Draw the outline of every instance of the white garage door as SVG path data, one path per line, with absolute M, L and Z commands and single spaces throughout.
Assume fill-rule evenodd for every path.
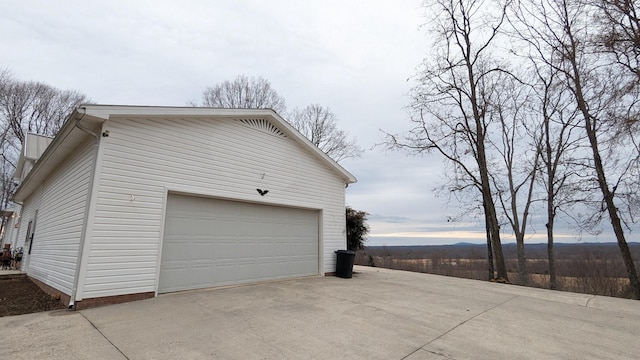
M 168 198 L 164 234 L 159 286 L 160 293 L 274 279 L 295 277 L 318 274 L 319 265 L 318 254 L 319 249 L 318 236 L 319 211 L 314 211 L 172 194 Z

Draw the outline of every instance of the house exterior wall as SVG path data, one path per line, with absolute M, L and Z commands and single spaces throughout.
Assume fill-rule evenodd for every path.
M 84 143 L 51 174 L 24 202 L 20 222 L 17 246 L 25 246 L 25 259 L 23 266 L 29 276 L 38 280 L 44 284 L 56 289 L 67 295 L 71 294 L 78 256 L 78 252 L 83 225 L 94 152 L 93 139 L 88 139 Z M 24 243 L 27 236 L 28 225 L 30 221 L 35 222 L 35 230 L 31 254 L 27 255 L 29 245 Z
M 41 201 L 41 188 L 39 188 L 31 194 L 23 203 L 23 206 L 20 212 L 20 216 L 19 221 L 20 221 L 15 244 L 15 247 L 24 247 L 25 257 L 28 250 L 27 245 L 25 241 L 29 222 L 33 221 L 35 214 L 35 210 L 38 209 Z M 23 269 L 26 262 L 26 257 L 24 262 L 23 260 Z
M 345 248 L 344 180 L 295 141 L 261 123 L 226 118 L 217 120 L 192 117 L 179 119 L 111 117 L 102 130 L 109 132 L 109 136 L 102 139 L 100 159 L 100 178 L 95 180 L 95 209 L 90 216 L 92 222 L 85 249 L 86 265 L 82 266 L 77 300 L 91 298 L 156 291 L 160 262 L 163 225 L 167 193 L 171 191 L 259 203 L 321 210 L 320 241 L 320 273 L 331 272 L 335 269 L 335 250 Z M 257 193 L 257 188 L 270 191 L 264 197 Z

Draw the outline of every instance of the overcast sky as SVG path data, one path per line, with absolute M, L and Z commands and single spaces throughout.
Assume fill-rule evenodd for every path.
M 185 106 L 189 100 L 199 100 L 205 87 L 243 75 L 265 77 L 286 101 L 289 109 L 315 103 L 330 107 L 339 119 L 339 126 L 349 132 L 367 151 L 361 158 L 343 161 L 342 165 L 359 179 L 347 189 L 347 205 L 370 213 L 370 245 L 442 244 L 464 241 L 481 243 L 485 242 L 482 222 L 472 218 L 451 222 L 446 220 L 459 212 L 457 204 L 435 197 L 432 190 L 444 181 L 442 161 L 437 156 L 413 157 L 374 146 L 384 140 L 383 131 L 400 134 L 410 127 L 406 109 L 412 77 L 423 58 L 430 51 L 426 31 L 420 26 L 426 22 L 421 0 L 353 1 L 298 1 L 192 0 L 170 1 L 149 0 L 71 1 L 2 0 L 0 4 L 0 67 L 7 68 L 20 80 L 37 80 L 62 89 L 76 89 L 100 104 L 155 105 Z M 544 228 L 534 222 L 532 242 L 544 242 Z M 574 233 L 557 234 L 558 242 L 578 242 Z M 507 231 L 504 242 L 513 242 Z

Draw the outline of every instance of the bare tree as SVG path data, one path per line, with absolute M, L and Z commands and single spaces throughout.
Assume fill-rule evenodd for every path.
M 490 133 L 491 118 L 488 114 L 496 85 L 494 77 L 504 70 L 489 54 L 496 41 L 505 18 L 506 4 L 468 0 L 437 0 L 433 7 L 433 31 L 437 42 L 433 60 L 424 62 L 424 68 L 418 77 L 419 85 L 415 88 L 412 106 L 415 112 L 412 120 L 414 127 L 406 137 L 388 134 L 387 143 L 392 147 L 420 153 L 434 151 L 438 153 L 454 165 L 454 180 L 461 189 L 475 188 L 480 192 L 482 199 L 481 205 L 485 212 L 485 220 L 490 230 L 490 241 L 494 255 L 498 280 L 508 281 L 500 237 L 500 231 L 489 170 L 490 160 L 487 151 Z
M 531 207 L 534 200 L 534 190 L 539 168 L 541 149 L 531 143 L 527 127 L 532 126 L 530 107 L 531 99 L 530 88 L 522 84 L 511 76 L 507 76 L 499 82 L 505 86 L 496 94 L 492 106 L 494 110 L 490 113 L 495 117 L 499 127 L 500 138 L 491 142 L 503 165 L 502 171 L 496 169 L 490 173 L 503 213 L 515 236 L 516 243 L 519 278 L 519 284 L 527 286 L 529 282 L 524 244 Z
M 250 78 L 245 75 L 239 75 L 232 81 L 227 80 L 215 85 L 204 90 L 202 96 L 202 105 L 208 107 L 231 108 L 268 108 L 273 110 L 282 115 L 286 110 L 285 99 L 276 92 L 271 86 L 270 81 L 262 77 L 252 77 Z
M 202 105 L 210 107 L 233 108 L 270 108 L 284 117 L 289 117 L 291 124 L 321 150 L 336 161 L 359 156 L 363 151 L 356 143 L 355 139 L 349 139 L 348 133 L 338 128 L 336 115 L 327 107 L 315 104 L 310 105 L 300 109 L 296 108 L 291 114 L 287 114 L 284 98 L 278 94 L 269 81 L 261 77 L 255 78 L 250 78 L 244 75 L 240 75 L 231 81 L 225 81 L 208 88 L 203 92 Z
M 640 212 L 640 162 L 640 10 L 635 0 L 596 0 L 593 5 L 597 8 L 598 31 L 595 42 L 596 48 L 608 56 L 620 69 L 622 73 L 616 80 L 621 84 L 617 87 L 622 90 L 625 100 L 617 102 L 617 106 L 611 115 L 615 120 L 616 138 L 627 140 L 628 146 L 634 150 L 633 159 L 630 163 L 630 172 L 635 172 L 633 178 L 634 182 L 626 181 L 625 185 L 629 189 L 624 193 L 618 192 L 618 197 L 626 197 L 627 212 L 633 217 L 633 221 L 637 221 L 638 212 Z
M 4 209 L 11 204 L 11 200 L 15 187 L 13 176 L 21 148 L 27 133 L 32 132 L 40 135 L 53 136 L 57 133 L 72 110 L 80 104 L 89 102 L 88 98 L 79 92 L 67 90 L 61 90 L 43 83 L 30 81 L 27 82 L 16 80 L 8 69 L 0 69 L 0 149 L 2 157 L 0 161 L 1 182 L 0 197 L 0 208 Z
M 573 181 L 576 181 L 574 168 L 575 164 L 571 158 L 578 150 L 583 139 L 577 132 L 576 115 L 575 108 L 571 106 L 566 96 L 560 91 L 555 79 L 557 72 L 550 68 L 548 73 L 543 73 L 536 67 L 536 72 L 539 81 L 536 87 L 538 114 L 541 118 L 542 123 L 537 137 L 538 146 L 540 150 L 543 176 L 541 178 L 546 199 L 546 216 L 547 250 L 549 273 L 549 289 L 557 289 L 557 281 L 555 261 L 554 238 L 555 221 L 559 211 L 566 213 L 574 203 L 578 202 Z
M 358 146 L 355 139 L 349 139 L 347 132 L 340 130 L 337 126 L 337 116 L 327 107 L 315 104 L 311 104 L 301 109 L 295 108 L 290 116 L 291 124 L 302 134 L 329 156 L 338 162 L 347 158 L 359 157 L 363 150 Z
M 640 81 L 640 12 L 634 0 L 597 0 L 593 3 L 599 10 L 596 17 L 600 26 L 600 33 L 597 39 L 596 45 L 603 51 L 613 55 L 617 63 L 636 76 L 635 82 Z
M 546 216 L 547 250 L 549 273 L 549 288 L 557 289 L 554 242 L 554 231 L 556 218 L 559 212 L 572 217 L 568 212 L 572 209 L 572 205 L 581 201 L 576 190 L 576 166 L 582 168 L 581 161 L 572 158 L 579 152 L 584 137 L 580 132 L 576 118 L 577 110 L 574 106 L 575 102 L 562 83 L 562 73 L 557 69 L 560 61 L 556 53 L 558 47 L 545 41 L 539 30 L 545 26 L 535 25 L 546 21 L 537 11 L 533 11 L 528 2 L 514 2 L 510 10 L 511 38 L 520 40 L 524 46 L 518 52 L 525 65 L 529 67 L 531 75 L 526 78 L 531 86 L 531 95 L 529 99 L 528 111 L 534 118 L 527 130 L 540 154 L 541 172 L 540 180 L 546 207 Z
M 626 200 L 630 194 L 629 184 L 637 183 L 637 179 L 630 179 L 637 173 L 638 161 L 637 151 L 631 145 L 636 143 L 632 133 L 618 131 L 620 122 L 629 122 L 625 115 L 634 113 L 638 95 L 616 63 L 608 62 L 606 56 L 593 45 L 590 21 L 598 15 L 598 9 L 588 2 L 579 0 L 546 0 L 523 3 L 528 10 L 529 26 L 536 38 L 551 50 L 545 57 L 545 62 L 560 74 L 563 85 L 568 93 L 572 95 L 587 142 L 591 156 L 587 165 L 593 170 L 593 177 L 584 180 L 586 185 L 593 183 L 601 195 L 593 219 L 600 220 L 603 214 L 607 214 L 623 257 L 634 298 L 640 299 L 640 281 L 625 238 L 623 207 L 632 210 Z
M 20 143 L 24 140 L 26 133 L 31 132 L 51 136 L 57 133 L 71 111 L 79 104 L 87 101 L 86 96 L 76 91 L 60 90 L 39 82 L 6 81 L 0 94 L 0 114 L 2 121 L 18 139 Z
M 584 128 L 593 154 L 593 165 L 597 178 L 597 182 L 603 195 L 603 204 L 608 214 L 626 266 L 634 298 L 640 300 L 640 281 L 627 243 L 620 213 L 616 199 L 618 187 L 630 168 L 624 165 L 616 171 L 608 172 L 601 148 L 607 142 L 606 133 L 608 118 L 611 109 L 617 106 L 617 102 L 621 101 L 619 89 L 615 88 L 615 83 L 616 74 L 607 69 L 602 74 L 596 74 L 597 63 L 586 69 L 582 60 L 588 50 L 584 48 L 583 42 L 585 38 L 579 39 L 581 28 L 575 29 L 575 14 L 581 10 L 569 6 L 565 1 L 562 6 L 557 9 L 564 26 L 564 52 L 563 56 L 568 67 L 565 73 L 568 85 L 575 97 L 577 104 L 582 116 Z M 619 179 L 612 186 L 608 185 L 611 177 Z M 619 139 L 609 139 L 609 144 L 620 143 Z

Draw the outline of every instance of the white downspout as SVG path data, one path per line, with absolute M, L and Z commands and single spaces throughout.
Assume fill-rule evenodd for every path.
M 87 194 L 83 223 L 78 251 L 76 267 L 74 275 L 73 286 L 68 309 L 75 309 L 75 302 L 78 286 L 81 266 L 84 249 L 84 245 L 87 233 L 87 226 L 89 215 L 89 208 L 91 200 L 95 176 L 100 143 L 100 136 L 81 125 L 80 123 L 86 114 L 86 107 L 81 107 L 84 111 L 84 113 L 80 119 L 76 119 L 75 126 L 95 138 L 94 149 L 94 158 L 92 163 L 91 172 Z

